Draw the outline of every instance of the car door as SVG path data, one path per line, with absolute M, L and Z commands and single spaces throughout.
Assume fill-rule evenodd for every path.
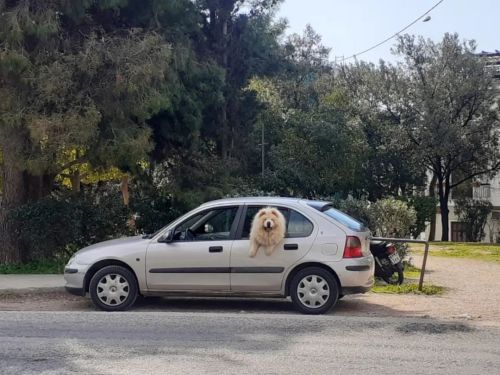
M 280 291 L 286 270 L 307 254 L 312 245 L 317 233 L 317 229 L 312 220 L 294 209 L 285 207 L 276 207 L 284 214 L 287 224 L 287 229 L 284 241 L 279 246 L 271 256 L 267 256 L 263 250 L 259 250 L 255 258 L 249 257 L 249 249 L 250 245 L 249 234 L 252 220 L 255 215 L 265 205 L 247 205 L 243 211 L 236 237 L 231 250 L 231 291 L 259 291 L 276 292 Z
M 193 214 L 180 223 L 173 231 L 171 242 L 167 243 L 155 241 L 150 244 L 147 251 L 146 264 L 146 273 L 148 289 L 164 291 L 199 290 L 228 291 L 230 287 L 230 251 L 236 229 L 239 206 L 226 206 L 206 209 Z

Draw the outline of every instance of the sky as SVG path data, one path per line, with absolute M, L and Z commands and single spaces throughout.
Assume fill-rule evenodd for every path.
M 435 5 L 440 0 L 285 0 L 277 16 L 287 18 L 289 22 L 289 33 L 301 33 L 308 23 L 323 37 L 323 45 L 332 48 L 330 56 L 332 61 L 358 53 L 378 43 L 402 29 Z M 446 32 L 457 32 L 462 39 L 475 39 L 478 45 L 478 53 L 482 50 L 492 52 L 496 49 L 500 50 L 500 0 L 445 0 L 429 14 L 433 17 L 428 23 L 420 21 L 407 30 L 406 33 L 420 35 L 438 42 Z M 394 39 L 364 55 L 359 55 L 358 59 L 377 63 L 380 58 L 391 61 L 396 59 L 390 52 Z

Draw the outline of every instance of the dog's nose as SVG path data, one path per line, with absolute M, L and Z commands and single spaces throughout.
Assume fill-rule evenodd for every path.
M 269 222 L 266 222 L 266 226 L 267 228 L 271 228 L 271 222 L 267 221 Z

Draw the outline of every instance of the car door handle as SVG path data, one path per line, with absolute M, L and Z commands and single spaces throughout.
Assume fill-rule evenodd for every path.
M 298 250 L 298 244 L 284 244 L 284 250 Z
M 209 247 L 209 252 L 212 253 L 218 253 L 223 251 L 223 247 L 221 246 L 211 246 L 213 247 Z

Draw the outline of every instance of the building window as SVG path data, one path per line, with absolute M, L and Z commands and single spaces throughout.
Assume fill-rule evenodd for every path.
M 489 184 L 481 184 L 481 185 L 473 187 L 473 198 L 476 199 L 490 199 L 491 195 L 491 185 Z
M 466 223 L 460 222 L 451 222 L 451 241 L 456 242 L 466 242 Z

